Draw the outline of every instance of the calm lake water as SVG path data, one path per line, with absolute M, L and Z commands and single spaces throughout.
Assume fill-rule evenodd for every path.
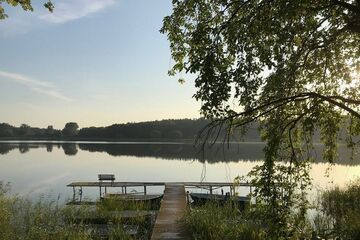
M 11 183 L 11 193 L 27 196 L 31 198 L 42 196 L 55 198 L 59 196 L 64 200 L 72 196 L 72 189 L 65 187 L 69 183 L 75 181 L 97 181 L 97 173 L 114 173 L 117 181 L 232 181 L 238 175 L 245 175 L 256 165 L 260 164 L 263 157 L 263 143 L 247 143 L 231 144 L 229 149 L 219 144 L 210 149 L 205 148 L 205 153 L 194 148 L 192 144 L 174 143 L 110 143 L 68 142 L 5 142 L 0 142 L 0 181 Z M 348 182 L 360 176 L 360 160 L 356 159 L 353 161 L 349 160 L 349 154 L 345 147 L 340 147 L 340 160 L 330 169 L 330 177 L 325 177 L 325 172 L 330 166 L 319 157 L 316 163 L 312 164 L 311 174 L 314 180 L 314 187 L 323 189 L 333 185 L 343 186 Z M 91 191 L 86 190 L 84 194 L 91 198 L 98 195 L 98 188 Z M 317 146 L 317 156 L 321 155 L 321 146 Z M 158 193 L 159 189 L 154 188 L 149 190 Z

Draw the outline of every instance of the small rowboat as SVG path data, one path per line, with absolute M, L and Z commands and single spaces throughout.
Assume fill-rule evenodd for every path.
M 233 196 L 216 194 L 196 193 L 191 193 L 189 194 L 192 200 L 192 204 L 197 205 L 202 205 L 209 202 L 214 202 L 219 204 L 222 205 L 230 201 L 238 205 L 238 206 L 240 210 L 244 210 L 250 203 L 250 199 L 249 197 L 239 196 Z
M 149 195 L 129 194 L 125 194 L 107 193 L 102 199 L 103 204 L 104 203 L 109 203 L 112 205 L 111 203 L 121 202 L 122 207 L 123 206 L 128 205 L 128 207 L 133 208 L 135 205 L 135 208 L 140 206 L 145 209 L 154 210 L 155 210 L 159 209 L 161 200 L 162 200 L 163 196 L 162 194 L 156 195 Z

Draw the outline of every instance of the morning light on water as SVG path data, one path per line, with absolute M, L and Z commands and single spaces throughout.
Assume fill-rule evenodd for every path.
M 360 93 L 360 0 L 303 1 L 191 0 L 76 0 L 0 1 L 0 240 L 91 239 L 118 239 L 149 240 L 167 239 L 230 240 L 268 240 L 360 239 Z

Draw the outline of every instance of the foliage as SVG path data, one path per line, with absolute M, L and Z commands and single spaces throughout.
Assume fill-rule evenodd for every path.
M 9 185 L 0 182 L 0 240 L 16 240 L 20 239 L 35 240 L 55 240 L 59 239 L 76 240 L 85 240 L 96 239 L 97 233 L 95 228 L 90 227 L 97 223 L 105 224 L 110 223 L 111 226 L 108 239 L 120 239 L 124 240 L 133 238 L 126 234 L 123 224 L 139 226 L 139 231 L 135 239 L 147 239 L 151 233 L 152 224 L 153 219 L 147 215 L 127 219 L 118 214 L 121 211 L 130 209 L 135 210 L 145 209 L 146 206 L 136 203 L 125 205 L 119 202 L 108 202 L 104 205 L 100 203 L 95 206 L 64 206 L 59 204 L 58 200 L 54 201 L 42 198 L 34 202 L 18 196 L 9 196 Z
M 63 239 L 84 240 L 90 239 L 90 236 L 82 226 L 65 225 L 63 221 L 64 217 L 64 209 L 58 205 L 58 203 L 53 201 L 47 202 L 40 199 L 37 203 L 32 203 L 28 200 L 16 196 L 12 197 L 6 195 L 2 184 L 0 184 L 0 233 L 0 240 L 15 240 L 19 239 L 38 240 Z
M 215 134 L 225 127 L 229 135 L 235 128 L 242 127 L 255 120 L 260 121 L 263 139 L 267 142 L 264 164 L 254 171 L 257 197 L 263 199 L 268 223 L 273 226 L 269 229 L 275 238 L 286 237 L 297 234 L 304 222 L 304 217 L 296 218 L 294 227 L 286 228 L 287 221 L 293 217 L 293 210 L 297 206 L 301 206 L 299 214 L 303 215 L 308 204 L 305 196 L 310 184 L 308 173 L 308 163 L 312 160 L 303 150 L 311 149 L 312 135 L 316 128 L 321 129 L 321 139 L 325 146 L 323 156 L 330 162 L 335 161 L 337 154 L 336 150 L 338 134 L 340 125 L 347 126 L 349 135 L 347 139 L 350 146 L 354 146 L 355 140 L 351 137 L 360 133 L 360 116 L 359 112 L 360 100 L 358 93 L 360 85 L 360 1 L 356 0 L 285 1 L 249 0 L 173 0 L 173 13 L 165 18 L 161 32 L 168 35 L 174 64 L 168 74 L 173 75 L 183 72 L 194 74 L 197 91 L 193 97 L 202 102 L 201 111 L 204 116 L 214 121 L 202 133 L 203 139 L 207 140 L 207 136 Z M 279 199 L 279 183 L 285 195 Z M 285 167 L 281 161 L 288 162 Z
M 331 231 L 325 232 L 323 233 L 325 236 L 331 234 L 334 236 L 340 237 L 343 239 L 360 239 L 360 179 L 348 185 L 344 190 L 336 187 L 327 191 L 322 194 L 321 199 L 321 206 L 320 210 L 323 215 L 331 219 L 331 224 L 328 224 Z
M 228 239 L 230 240 L 234 239 L 241 240 L 256 240 L 265 239 L 265 233 L 261 227 L 255 222 L 249 221 L 245 213 L 241 213 L 233 204 L 226 204 L 224 207 L 214 202 L 208 202 L 206 205 L 189 210 L 185 215 L 183 219 L 184 222 L 192 236 L 192 239 L 205 240 L 209 239 L 216 240 Z
M 79 127 L 77 123 L 75 122 L 68 122 L 67 124 L 66 122 L 64 129 L 62 130 L 62 134 L 67 137 L 72 137 L 77 135 L 78 133 L 78 129 Z
M 12 126 L 6 123 L 0 123 L 0 138 L 11 139 L 41 139 L 45 138 L 52 139 L 62 139 L 62 137 L 84 139 L 117 139 L 121 138 L 126 139 L 147 139 L 151 140 L 164 139 L 186 139 L 193 140 L 198 132 L 210 122 L 204 119 L 170 119 L 168 120 L 154 121 L 134 123 L 116 124 L 104 127 L 86 127 L 78 130 L 78 126 L 77 123 L 67 123 L 63 130 L 54 129 L 52 125 L 45 128 L 36 128 L 23 124 L 19 127 Z M 249 137 L 255 139 L 260 140 L 258 132 L 254 130 L 254 133 L 249 134 Z
M 2 6 L 3 3 L 5 3 L 9 5 L 14 7 L 19 6 L 25 11 L 32 11 L 34 10 L 32 5 L 31 0 L 0 0 L 0 20 L 3 19 L 7 18 L 8 16 L 5 12 L 4 8 Z M 50 0 L 44 3 L 44 7 L 50 11 L 51 12 L 53 12 L 54 8 L 54 6 Z

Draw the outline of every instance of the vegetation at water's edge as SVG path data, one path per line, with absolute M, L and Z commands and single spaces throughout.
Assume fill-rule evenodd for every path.
M 339 239 L 360 239 L 360 179 L 359 179 L 349 184 L 345 189 L 336 187 L 323 193 L 320 200 L 320 213 L 316 218 L 314 222 L 317 227 L 319 234 L 324 238 L 333 238 L 337 237 Z
M 360 180 L 357 180 L 343 189 L 336 187 L 322 192 L 312 207 L 316 210 L 316 215 L 308 216 L 305 225 L 301 228 L 284 231 L 292 234 L 283 239 L 291 239 L 295 240 L 304 239 L 340 239 L 347 240 L 360 239 Z M 258 206 L 254 206 L 241 213 L 236 206 L 229 204 L 222 206 L 214 202 L 210 202 L 202 206 L 194 207 L 190 210 L 188 210 L 183 220 L 185 224 L 191 233 L 192 239 L 203 240 L 209 239 L 216 240 L 228 239 L 229 240 L 245 240 L 272 239 L 262 218 L 262 209 Z M 292 217 L 297 219 L 297 215 L 295 212 Z M 283 231 L 281 228 L 277 231 Z
M 148 215 L 135 217 L 130 219 L 126 219 L 115 213 L 119 211 L 125 210 L 119 202 L 116 202 L 116 210 L 110 202 L 105 205 L 99 204 L 93 207 L 89 206 L 63 206 L 57 201 L 51 201 L 47 199 L 40 199 L 34 202 L 18 196 L 12 196 L 8 194 L 9 187 L 0 182 L 0 240 L 18 240 L 22 239 L 31 240 L 82 240 L 99 239 L 104 236 L 103 230 L 96 228 L 97 224 L 103 225 L 107 223 L 108 239 L 119 239 L 124 240 L 129 239 L 148 239 L 151 232 L 151 224 Z M 126 232 L 125 225 L 139 226 L 137 233 L 134 237 L 130 237 Z M 131 209 L 141 210 L 146 206 L 132 205 Z

